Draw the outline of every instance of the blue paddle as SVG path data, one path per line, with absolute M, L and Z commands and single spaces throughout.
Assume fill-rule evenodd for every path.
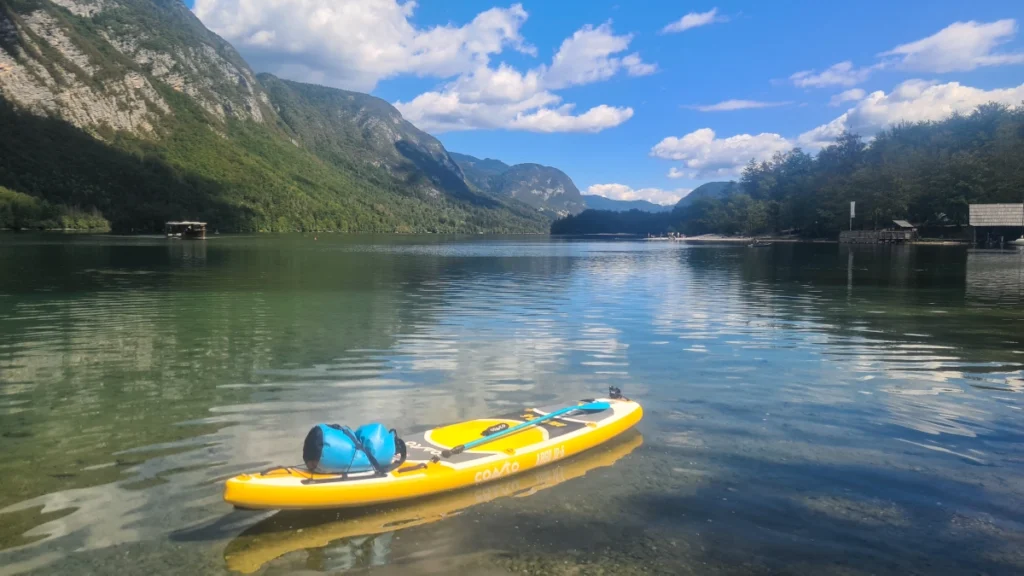
M 466 450 L 470 449 L 492 441 L 498 438 L 512 434 L 520 430 L 569 413 L 579 411 L 602 411 L 610 408 L 610 404 L 606 402 L 591 402 L 591 403 L 567 407 L 544 415 L 504 430 L 495 433 L 483 438 L 464 444 L 456 446 L 449 450 L 444 450 L 441 455 L 446 458 L 454 455 L 459 454 Z

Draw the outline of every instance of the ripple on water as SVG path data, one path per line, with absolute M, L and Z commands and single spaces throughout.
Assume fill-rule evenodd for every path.
M 302 437 L 313 422 L 389 422 L 411 431 L 521 405 L 592 397 L 614 384 L 646 404 L 645 445 L 622 464 L 569 481 L 557 491 L 504 501 L 393 536 L 373 556 L 392 563 L 404 542 L 433 542 L 431 534 L 443 534 L 449 557 L 482 543 L 517 554 L 548 549 L 564 564 L 566 553 L 537 526 L 558 520 L 614 537 L 629 554 L 648 560 L 733 542 L 724 569 L 771 554 L 776 566 L 787 567 L 785 553 L 760 550 L 751 542 L 802 542 L 809 525 L 824 545 L 853 554 L 849 540 L 875 550 L 877 526 L 908 551 L 940 545 L 936 559 L 952 553 L 933 502 L 939 500 L 1006 520 L 1024 500 L 1012 481 L 1024 465 L 1019 395 L 1024 389 L 1019 350 L 1022 299 L 1005 260 L 961 252 L 934 261 L 923 255 L 910 269 L 858 253 L 855 269 L 837 246 L 777 247 L 754 256 L 743 247 L 687 247 L 673 243 L 333 238 L 312 247 L 300 238 L 225 239 L 199 247 L 94 242 L 31 278 L 0 277 L 0 437 L 5 453 L 0 518 L 20 518 L 0 530 L 0 573 L 69 567 L 99 557 L 115 570 L 127 562 L 103 555 L 123 548 L 180 568 L 224 570 L 224 547 L 246 527 L 220 501 L 220 481 L 242 471 L 298 460 Z M 281 570 L 345 568 L 348 564 L 316 561 L 352 544 L 347 539 L 310 548 L 302 566 L 282 559 Z M 943 283 L 928 277 L 939 261 L 960 266 L 966 279 Z M 212 537 L 170 541 L 168 536 L 221 522 L 227 527 Z M 525 539 L 480 542 L 508 519 Z M 639 544 L 616 528 L 649 526 L 649 541 Z M 722 558 L 697 554 L 684 558 L 693 565 Z M 585 553 L 605 553 L 585 541 L 579 543 Z M 907 277 L 930 286 L 924 296 Z M 605 505 L 589 508 L 598 493 Z M 76 280 L 60 280 L 70 268 Z

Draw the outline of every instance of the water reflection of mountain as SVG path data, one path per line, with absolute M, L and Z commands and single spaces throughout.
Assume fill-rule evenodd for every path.
M 210 410 L 240 414 L 264 401 L 293 395 L 308 408 L 343 392 L 348 404 L 371 416 L 394 415 L 401 395 L 396 389 L 431 384 L 436 398 L 473 392 L 458 389 L 468 381 L 418 382 L 414 377 L 398 384 L 380 376 L 405 362 L 415 371 L 459 351 L 439 338 L 425 337 L 460 293 L 453 285 L 470 276 L 481 286 L 522 275 L 556 279 L 545 286 L 555 297 L 572 262 L 569 258 L 451 258 L 350 250 L 344 241 L 260 239 L 258 244 L 223 238 L 202 242 L 127 239 L 104 242 L 88 238 L 68 243 L 30 242 L 0 250 L 5 270 L 23 271 L 0 278 L 4 330 L 0 335 L 0 383 L 5 393 L 4 434 L 15 439 L 0 466 L 0 474 L 32 464 L 38 474 L 0 495 L 0 506 L 41 491 L 113 479 L 121 474 L 117 465 L 133 459 L 112 456 L 121 450 L 182 439 L 210 429 L 175 426 L 196 419 L 219 427 L 238 418 L 209 418 Z M 64 457 L 43 457 L 50 451 L 76 454 L 73 464 Z M 352 414 L 313 410 L 325 417 L 341 418 Z
M 23 543 L 22 533 L 49 541 L 0 553 L 0 564 L 41 566 L 67 550 L 112 551 L 117 544 L 166 541 L 167 532 L 202 525 L 226 514 L 218 492 L 222 478 L 272 462 L 294 463 L 304 433 L 313 421 L 360 422 L 378 419 L 409 430 L 496 411 L 507 405 L 591 397 L 613 383 L 652 406 L 644 423 L 654 446 L 695 454 L 712 446 L 725 453 L 755 439 L 781 446 L 865 447 L 898 459 L 905 449 L 992 462 L 986 442 L 1010 442 L 1022 436 L 1013 391 L 1020 391 L 1020 309 L 972 291 L 974 254 L 960 249 L 850 249 L 834 245 L 777 245 L 768 249 L 633 242 L 583 242 L 332 237 L 213 237 L 202 246 L 159 239 L 83 238 L 0 244 L 0 277 L 0 438 L 7 510 L 0 514 L 0 547 Z M 463 530 L 449 534 L 452 554 L 471 537 Z M 327 550 L 342 557 L 371 553 L 360 540 L 352 551 Z M 404 535 L 387 546 L 410 551 L 412 546 Z M 628 478 L 642 485 L 646 472 Z
M 60 534 L 86 549 L 141 538 L 156 527 L 130 528 L 132 521 L 182 498 L 182 487 L 167 480 L 194 482 L 269 461 L 294 461 L 297 439 L 315 421 L 359 422 L 378 419 L 410 429 L 485 413 L 529 398 L 593 396 L 600 386 L 582 378 L 563 378 L 553 387 L 548 377 L 570 353 L 598 354 L 615 345 L 607 333 L 571 335 L 560 327 L 554 312 L 564 304 L 575 260 L 561 247 L 542 248 L 530 257 L 497 257 L 455 247 L 350 244 L 350 239 L 255 239 L 212 239 L 205 244 L 134 239 L 31 244 L 0 248 L 5 268 L 27 272 L 1 278 L 0 361 L 5 458 L 0 469 L 7 479 L 0 506 L 20 502 L 7 510 L 79 510 L 29 532 L 28 539 Z M 18 544 L 27 525 L 21 523 L 0 534 L 6 546 Z

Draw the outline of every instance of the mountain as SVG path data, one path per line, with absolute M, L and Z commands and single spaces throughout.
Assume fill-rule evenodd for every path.
M 740 192 L 740 186 L 734 181 L 728 181 L 726 182 L 709 182 L 701 185 L 679 200 L 675 207 L 682 208 L 687 206 L 700 199 L 710 199 L 715 200 L 723 198 L 735 192 Z
M 259 74 L 259 79 L 274 105 L 283 128 L 296 135 L 302 145 L 324 159 L 337 165 L 345 165 L 353 161 L 378 167 L 414 187 L 421 187 L 431 196 L 445 194 L 485 206 L 497 205 L 495 198 L 471 190 L 460 167 L 436 138 L 420 130 L 403 118 L 398 110 L 384 100 L 365 94 L 283 80 L 268 74 Z
M 642 200 L 624 201 L 611 199 L 591 194 L 583 196 L 587 209 L 622 212 L 632 210 L 638 210 L 655 213 L 660 212 L 667 212 L 672 210 L 673 206 L 658 205 L 648 201 Z
M 166 219 L 204 219 L 213 229 L 247 231 L 323 230 L 393 232 L 540 232 L 547 229 L 552 216 L 504 195 L 469 186 L 460 167 L 436 139 L 412 126 L 388 103 L 368 95 L 286 81 L 267 75 L 256 75 L 229 44 L 205 28 L 179 0 L 0 0 L 0 184 L 14 194 L 0 195 L 0 202 L 25 204 L 22 194 L 38 199 L 48 215 L 86 214 L 106 220 L 118 231 L 159 229 Z M 67 217 L 66 222 L 93 220 Z
M 560 170 L 549 166 L 527 163 L 509 166 L 495 159 L 480 159 L 463 154 L 454 154 L 453 157 L 466 175 L 467 180 L 480 190 L 517 200 L 534 207 L 541 211 L 559 216 L 577 213 L 586 209 L 586 203 L 570 177 Z
M 490 179 L 503 173 L 511 167 L 500 160 L 490 159 L 480 159 L 467 155 L 451 152 L 450 155 L 458 164 L 465 175 L 467 181 L 481 190 L 491 190 L 491 184 Z

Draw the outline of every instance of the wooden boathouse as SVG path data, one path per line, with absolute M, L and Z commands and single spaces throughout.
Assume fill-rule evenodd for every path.
M 969 223 L 974 243 L 982 242 L 987 245 L 1001 244 L 1012 241 L 1019 237 L 1024 236 L 1024 204 L 1000 203 L 1002 204 L 969 204 Z

